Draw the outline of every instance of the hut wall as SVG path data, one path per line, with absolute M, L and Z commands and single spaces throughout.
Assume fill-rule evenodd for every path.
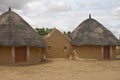
M 13 60 L 11 52 L 12 47 L 8 46 L 0 46 L 0 64 L 13 64 Z
M 71 50 L 69 46 L 67 45 L 60 46 L 62 45 L 58 45 L 58 46 L 54 44 L 50 47 L 52 48 L 50 50 L 48 46 L 46 49 L 46 57 L 49 58 L 69 58 L 70 54 L 68 54 L 72 52 L 69 50 Z M 64 46 L 66 47 L 68 48 L 65 50 L 64 51 Z
M 33 64 L 40 63 L 42 58 L 42 49 L 41 48 L 31 47 L 30 48 L 30 53 L 28 58 L 28 62 L 29 64 Z
M 78 46 L 80 47 L 75 47 L 76 52 L 76 56 L 80 57 L 78 58 L 89 59 L 102 59 L 102 51 L 101 46 Z
M 47 58 L 69 58 L 70 55 L 72 51 L 72 49 L 69 39 L 63 34 L 58 31 L 54 31 L 53 33 L 49 34 L 49 37 L 47 37 L 44 39 L 46 44 L 47 44 L 46 51 L 45 53 L 47 54 L 45 54 Z

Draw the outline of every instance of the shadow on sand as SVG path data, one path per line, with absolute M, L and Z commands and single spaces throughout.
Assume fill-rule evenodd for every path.
M 46 64 L 51 63 L 54 61 L 49 59 L 50 60 L 45 59 L 47 60 L 42 60 L 41 62 L 37 63 L 33 64 L 35 63 L 31 64 L 23 63 L 11 64 L 0 64 L 1 67 L 20 67 L 25 66 L 23 67 L 27 66 L 31 66 L 42 65 Z

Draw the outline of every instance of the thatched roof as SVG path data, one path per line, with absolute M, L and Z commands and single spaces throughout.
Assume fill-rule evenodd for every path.
M 37 47 L 45 47 L 45 45 L 43 39 L 41 39 L 41 38 L 37 32 L 22 18 L 17 14 L 15 12 L 11 11 L 11 8 L 8 9 L 10 10 L 4 13 L 0 16 L 0 45 L 5 46 L 29 46 L 34 47 L 32 46 Z
M 72 44 L 77 46 L 86 45 L 104 45 L 102 46 L 107 45 L 119 45 L 119 40 L 114 36 L 112 32 L 105 28 L 104 26 L 94 19 L 91 18 L 91 15 L 89 15 L 89 19 L 88 19 L 84 21 L 72 32 L 70 36 L 71 40 L 71 42 Z

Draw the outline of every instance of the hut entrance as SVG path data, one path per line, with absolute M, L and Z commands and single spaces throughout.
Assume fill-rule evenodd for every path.
M 104 46 L 103 48 L 104 52 L 103 53 L 104 59 L 110 59 L 110 46 Z
M 26 55 L 27 51 L 27 50 L 25 46 L 20 46 L 22 47 L 15 47 L 15 63 L 26 62 L 26 61 L 27 53 Z

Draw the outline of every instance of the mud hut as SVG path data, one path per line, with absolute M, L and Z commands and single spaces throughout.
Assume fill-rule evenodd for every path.
M 45 56 L 48 58 L 69 58 L 71 54 L 71 50 L 73 50 L 71 48 L 70 39 L 65 35 L 58 30 L 57 29 L 53 29 L 51 33 L 50 33 L 46 36 L 45 36 L 44 40 L 47 46 L 46 45 L 45 52 Z
M 11 8 L 9 8 L 9 10 L 6 12 L 2 14 L 1 13 L 0 20 L 0 64 L 32 64 L 39 63 L 41 61 L 42 53 L 42 48 L 46 47 L 44 42 L 41 38 L 31 26 L 22 18 L 17 14 L 11 10 Z
M 115 59 L 116 51 L 116 46 L 119 45 L 119 40 L 114 36 L 112 32 L 105 28 L 102 24 L 95 20 L 96 19 L 91 18 L 91 15 L 89 15 L 89 18 L 81 23 L 71 34 L 70 36 L 71 40 L 71 44 L 73 45 L 74 49 L 73 51 L 75 55 L 77 58 L 92 59 Z

